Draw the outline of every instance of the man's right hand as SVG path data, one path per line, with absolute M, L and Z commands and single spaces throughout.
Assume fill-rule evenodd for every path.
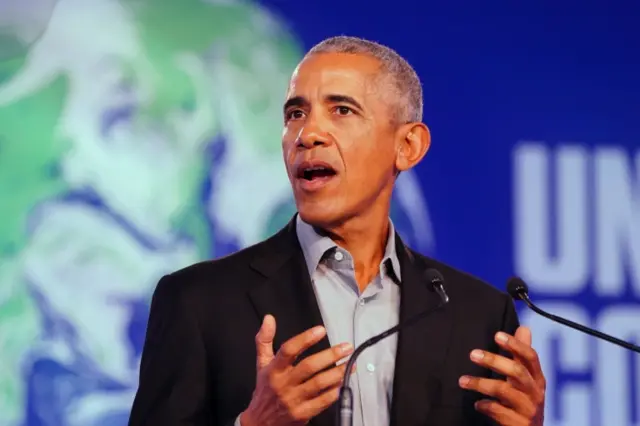
M 308 357 L 295 366 L 294 362 L 299 355 L 322 339 L 327 334 L 323 326 L 315 327 L 295 336 L 283 344 L 277 354 L 273 354 L 273 342 L 276 330 L 275 318 L 268 314 L 264 319 L 261 327 L 256 336 L 257 361 L 257 383 L 249 406 L 240 416 L 241 426 L 275 426 L 304 425 L 312 418 L 333 404 L 338 398 L 346 364 L 321 371 L 353 353 L 353 347 L 346 342 Z

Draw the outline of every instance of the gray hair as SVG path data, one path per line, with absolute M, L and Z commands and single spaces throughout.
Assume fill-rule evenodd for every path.
M 422 122 L 423 108 L 423 94 L 420 79 L 411 65 L 393 49 L 375 42 L 351 36 L 336 36 L 324 40 L 313 47 L 306 56 L 321 53 L 339 53 L 368 55 L 380 61 L 384 76 L 390 77 L 399 97 L 398 113 L 396 118 L 401 122 Z

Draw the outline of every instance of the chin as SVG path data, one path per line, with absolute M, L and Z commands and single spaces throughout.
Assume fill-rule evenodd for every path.
M 326 228 L 330 227 L 342 222 L 345 218 L 344 210 L 336 206 L 328 206 L 327 203 L 310 203 L 306 202 L 304 203 L 298 203 L 297 206 L 298 213 L 303 221 L 315 227 Z

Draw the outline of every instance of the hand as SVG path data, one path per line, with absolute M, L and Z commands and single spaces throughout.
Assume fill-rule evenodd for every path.
M 267 426 L 304 425 L 312 418 L 333 404 L 339 398 L 339 390 L 344 374 L 346 364 L 322 371 L 352 353 L 353 349 L 350 344 L 338 345 L 308 357 L 295 366 L 293 364 L 297 357 L 308 348 L 319 342 L 326 334 L 324 327 L 315 327 L 295 336 L 283 344 L 277 354 L 273 354 L 273 341 L 276 329 L 275 317 L 267 314 L 256 337 L 257 361 L 257 377 L 256 386 L 249 406 L 240 418 L 241 426 Z
M 475 350 L 470 353 L 472 361 L 506 377 L 506 381 L 500 380 L 464 376 L 460 378 L 460 386 L 466 389 L 473 390 L 497 399 L 493 400 L 486 399 L 476 402 L 476 409 L 497 421 L 500 426 L 542 426 L 544 418 L 544 408 L 546 383 L 536 351 L 531 346 L 532 339 L 530 330 L 526 327 L 519 327 L 516 331 L 515 336 L 510 336 L 504 333 L 497 333 L 495 339 L 499 346 L 513 354 L 514 360 L 502 356 L 479 350 Z

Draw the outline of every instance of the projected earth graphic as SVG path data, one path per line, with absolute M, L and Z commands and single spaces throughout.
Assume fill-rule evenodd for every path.
M 0 426 L 125 426 L 137 383 L 137 372 L 151 293 L 162 275 L 203 259 L 219 257 L 263 239 L 287 224 L 295 210 L 280 153 L 281 105 L 289 75 L 305 50 L 281 19 L 262 6 L 248 2 L 180 0 L 120 2 L 112 0 L 4 1 L 0 21 L 0 207 L 0 318 Z M 426 204 L 414 173 L 405 173 L 399 180 L 392 219 L 409 245 L 428 254 L 434 246 Z

